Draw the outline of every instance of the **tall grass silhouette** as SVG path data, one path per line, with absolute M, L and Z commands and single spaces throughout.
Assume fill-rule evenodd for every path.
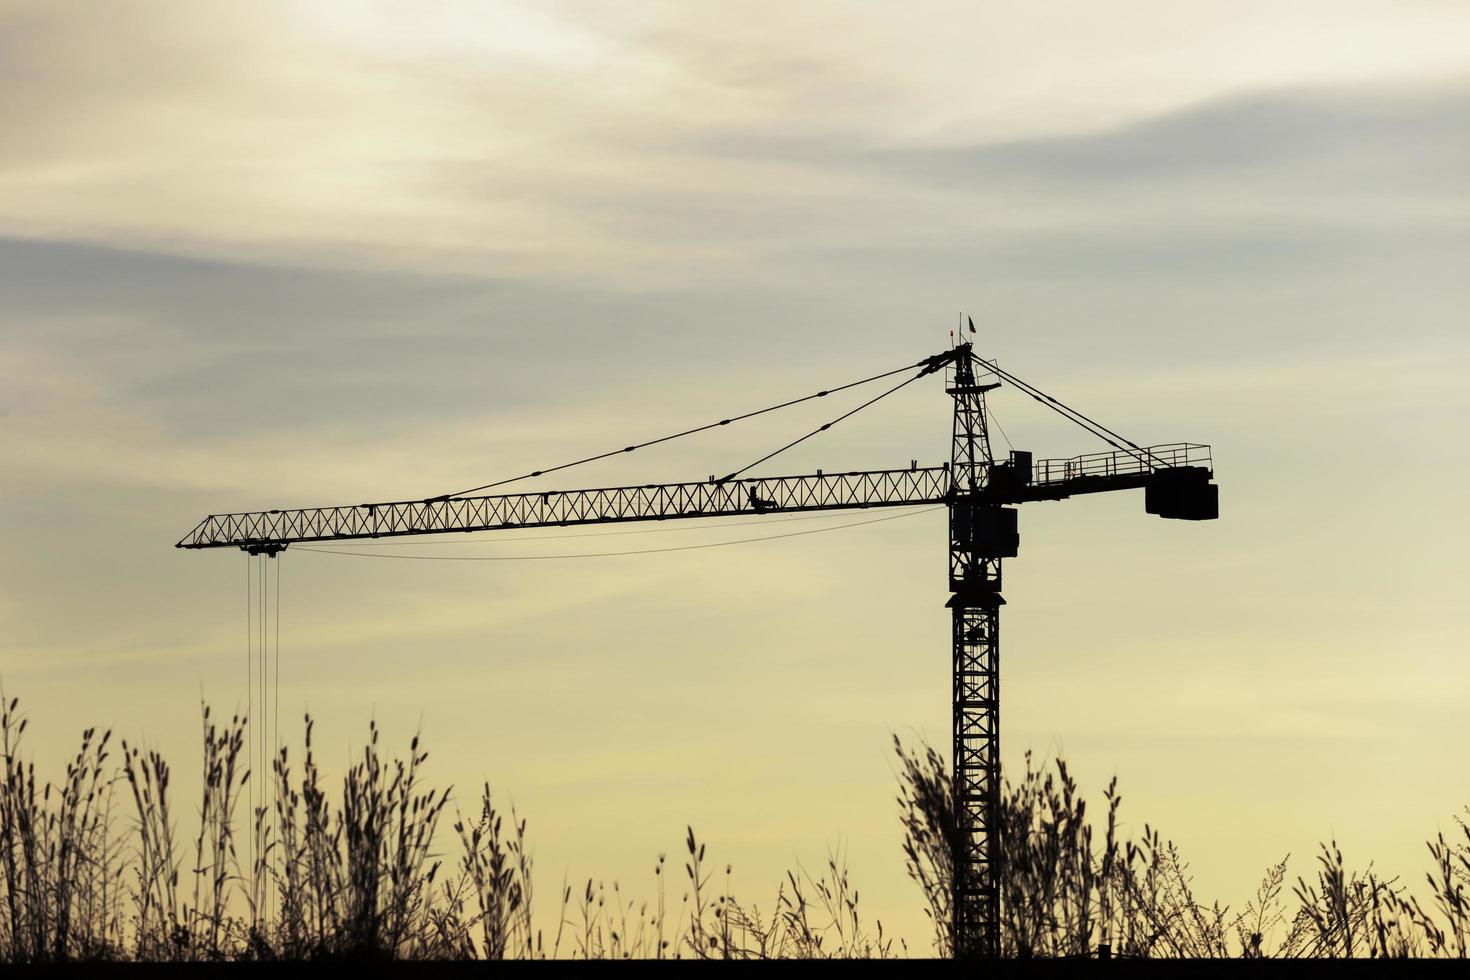
M 1146 824 L 1138 841 L 1119 839 L 1118 814 L 1121 801 L 1115 780 L 1106 788 L 1101 828 L 1094 825 L 1063 760 L 1038 769 L 1028 753 L 1024 772 L 1002 786 L 999 878 L 1002 954 L 1011 957 L 1178 957 L 1199 958 L 1466 957 L 1470 919 L 1470 823 L 1457 819 L 1462 838 L 1448 842 L 1442 834 L 1428 843 L 1433 868 L 1426 876 L 1428 907 L 1396 880 L 1349 870 L 1337 842 L 1321 845 L 1313 878 L 1299 878 L 1286 896 L 1287 858 L 1267 869 L 1257 892 L 1239 912 L 1195 897 L 1186 864 L 1175 845 Z M 908 873 L 921 886 L 939 954 L 949 955 L 953 855 L 959 839 L 947 762 L 930 747 L 908 748 L 895 737 L 900 779 L 899 800 Z
M 450 959 L 873 958 L 915 953 L 864 917 L 842 852 L 831 853 L 822 869 L 789 871 L 764 906 L 734 893 L 732 868 L 712 860 L 691 827 L 677 861 L 660 854 L 650 869 L 652 896 L 633 898 L 615 881 L 564 885 L 552 904 L 554 923 L 537 924 L 526 820 L 499 807 L 485 784 L 469 815 L 454 809 L 451 832 L 443 826 L 456 798 L 422 782 L 427 753 L 415 736 L 404 759 L 385 756 L 376 725 L 334 794 L 327 786 L 313 750 L 314 723 L 306 717 L 299 771 L 284 747 L 272 761 L 266 802 L 240 814 L 251 778 L 244 753 L 246 718 L 220 721 L 202 707 L 202 764 L 197 832 L 180 838 L 168 764 L 158 752 L 121 743 L 115 756 L 111 733 L 88 729 L 60 781 L 42 783 L 22 752 L 26 722 L 15 699 L 0 701 L 0 962 Z M 1470 826 L 1460 820 L 1461 839 L 1432 839 L 1424 903 L 1396 881 L 1349 870 L 1337 845 L 1323 846 L 1314 875 L 1288 888 L 1286 860 L 1269 869 L 1257 894 L 1240 912 L 1195 899 L 1185 864 L 1174 846 L 1148 827 L 1138 841 L 1119 839 L 1117 785 L 1107 787 L 1102 822 L 1095 827 L 1063 761 L 1039 768 L 1028 758 L 1025 770 L 1004 785 L 1001 872 L 1002 952 L 1015 957 L 1267 957 L 1418 956 L 1466 957 L 1470 926 Z M 956 829 L 948 764 L 934 749 L 895 741 L 904 858 L 934 927 L 934 951 L 948 956 Z

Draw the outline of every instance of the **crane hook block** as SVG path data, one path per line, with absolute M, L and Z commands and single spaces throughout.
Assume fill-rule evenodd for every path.
M 1159 470 L 1150 475 L 1145 488 L 1146 512 L 1168 519 L 1200 521 L 1217 519 L 1219 515 L 1218 498 L 1218 485 L 1210 482 L 1210 472 L 1202 467 L 1187 466 Z

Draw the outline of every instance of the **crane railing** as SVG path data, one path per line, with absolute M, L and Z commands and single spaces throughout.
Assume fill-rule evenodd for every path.
M 1135 451 L 1130 450 L 1095 453 L 1066 458 L 1035 460 L 1032 465 L 1031 483 L 1035 486 L 1049 487 L 1084 477 L 1142 476 L 1157 470 L 1191 467 L 1212 470 L 1211 447 L 1203 444 L 1178 443 L 1148 447 Z

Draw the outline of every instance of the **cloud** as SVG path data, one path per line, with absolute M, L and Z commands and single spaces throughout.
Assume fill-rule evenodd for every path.
M 914 154 L 914 164 L 929 176 L 955 178 L 1028 177 L 1042 183 L 1080 181 L 1114 183 L 1148 180 L 1185 180 L 1250 174 L 1281 167 L 1315 173 L 1323 167 L 1354 170 L 1366 159 L 1412 167 L 1423 162 L 1440 162 L 1457 171 L 1470 155 L 1470 137 L 1451 123 L 1470 109 L 1470 88 L 1454 86 L 1395 92 L 1375 88 L 1262 91 L 1203 103 L 1102 132 L 992 144 Z
M 845 5 L 747 6 L 656 4 L 614 13 L 577 5 L 441 3 L 405 12 L 391 4 L 140 4 L 112 14 L 50 4 L 10 3 L 3 14 L 8 42 L 0 120 L 11 137 L 0 151 L 0 223 L 12 233 L 258 262 L 443 271 L 503 278 L 533 276 L 669 288 L 691 276 L 760 275 L 783 247 L 829 247 L 883 230 L 894 241 L 923 228 L 957 237 L 971 215 L 998 229 L 1109 213 L 1097 196 L 1052 198 L 1057 182 L 1084 176 L 1139 179 L 1233 161 L 1252 167 L 1292 161 L 1260 156 L 1273 145 L 1350 136 L 1364 116 L 1345 112 L 1333 137 L 1319 105 L 1197 114 L 1180 110 L 1250 91 L 1432 81 L 1457 68 L 1463 12 L 1440 5 L 1349 2 L 1319 12 L 1270 4 L 1132 6 L 1129 18 L 1091 4 L 1063 4 L 1021 16 L 1012 5 L 938 6 L 897 19 L 861 15 Z M 906 176 L 875 164 L 875 154 L 924 161 Z M 975 170 L 990 186 L 925 183 Z M 769 152 L 806 143 L 808 153 Z

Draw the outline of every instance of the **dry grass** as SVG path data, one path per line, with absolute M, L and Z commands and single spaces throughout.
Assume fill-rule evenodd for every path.
M 634 898 L 615 881 L 562 886 L 552 929 L 536 925 L 526 821 L 497 807 L 486 785 L 471 816 L 455 813 L 452 836 L 440 829 L 453 795 L 422 784 L 427 755 L 415 736 L 404 759 L 384 755 L 376 725 L 335 793 L 327 788 L 313 752 L 313 722 L 306 718 L 300 769 L 283 748 L 272 762 L 266 803 L 239 814 L 252 777 L 245 760 L 246 718 L 217 722 L 204 706 L 197 833 L 180 838 L 168 764 L 157 751 L 123 743 L 115 759 L 110 734 L 88 730 L 59 783 L 41 782 L 21 750 L 26 725 L 15 700 L 0 700 L 0 962 L 442 959 L 877 958 L 909 952 L 864 917 L 842 853 L 831 853 L 821 870 L 791 870 L 764 905 L 735 894 L 731 867 L 712 862 L 691 827 L 683 844 L 682 874 L 661 854 L 651 870 L 651 898 Z M 1010 956 L 1224 957 L 1466 956 L 1470 930 L 1470 826 L 1460 822 L 1463 839 L 1431 841 L 1427 898 L 1423 904 L 1395 881 L 1349 871 L 1336 845 L 1323 848 L 1314 877 L 1287 890 L 1287 862 L 1270 868 L 1257 895 L 1239 912 L 1197 901 L 1178 851 L 1149 828 L 1137 842 L 1118 837 L 1116 786 L 1107 788 L 1101 824 L 1095 829 L 1064 763 L 1037 769 L 1028 761 L 1024 772 L 1004 788 L 1002 885 L 1003 947 Z M 955 830 L 947 762 L 936 751 L 897 744 L 904 857 L 927 905 L 938 951 L 947 954 Z M 434 850 L 444 838 L 453 842 L 453 858 Z M 240 820 L 252 846 L 241 847 Z
M 1255 896 L 1239 911 L 1195 898 L 1186 865 L 1175 846 L 1146 824 L 1140 840 L 1119 840 L 1117 815 L 1121 801 L 1115 781 L 1106 788 L 1101 828 L 1094 826 L 1064 762 L 1037 769 L 1028 755 L 1023 774 L 1006 782 L 1002 792 L 1001 939 L 1003 954 L 1013 957 L 1176 957 L 1201 958 L 1466 957 L 1470 926 L 1470 825 L 1459 819 L 1462 839 L 1448 842 L 1442 834 L 1428 844 L 1433 868 L 1426 877 L 1430 902 L 1425 906 L 1394 879 L 1383 879 L 1370 869 L 1352 873 L 1336 843 L 1322 846 L 1313 880 L 1299 879 L 1292 891 L 1295 908 L 1286 905 L 1287 858 L 1267 870 Z M 930 748 L 909 749 L 895 739 L 900 765 L 900 804 L 909 874 L 921 887 L 942 956 L 949 952 L 950 892 L 956 831 L 947 762 Z

